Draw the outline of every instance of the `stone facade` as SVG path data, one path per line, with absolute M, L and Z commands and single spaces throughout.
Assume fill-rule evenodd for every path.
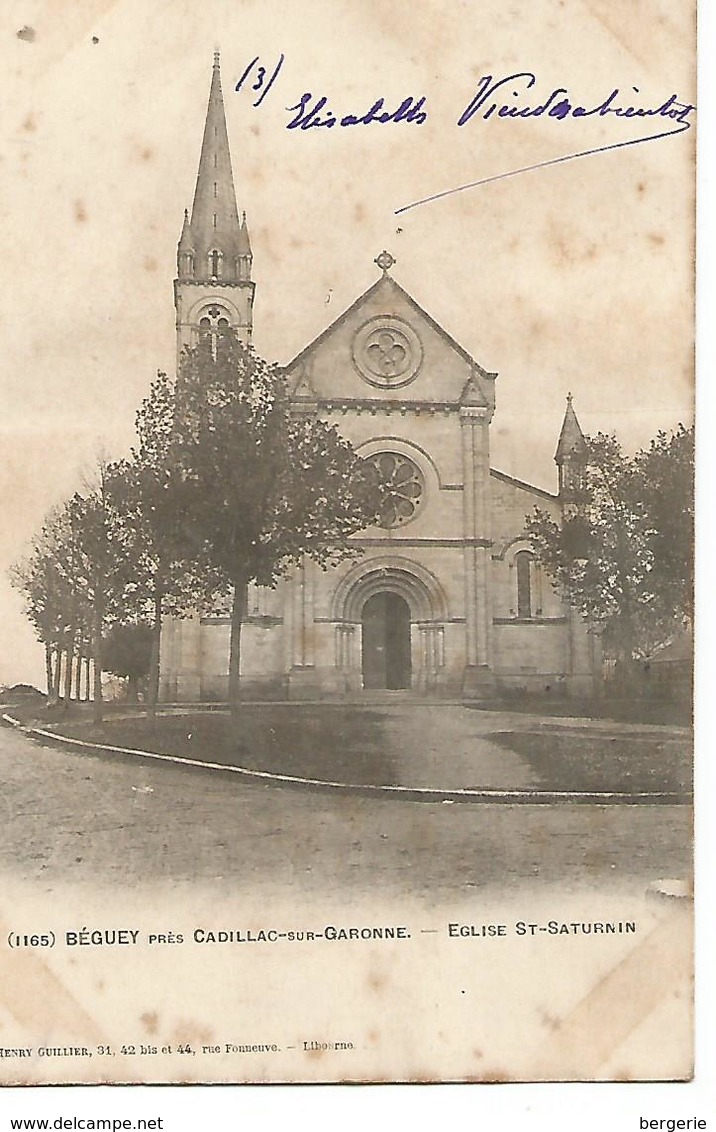
M 273 591 L 252 587 L 242 638 L 242 675 L 246 695 L 304 697 L 355 695 L 365 690 L 408 690 L 429 695 L 480 697 L 505 688 L 588 693 L 599 661 L 598 642 L 574 612 L 560 601 L 534 561 L 522 530 L 535 504 L 559 518 L 565 497 L 563 489 L 580 457 L 583 438 L 570 402 L 557 451 L 562 495 L 553 495 L 490 468 L 490 427 L 495 409 L 495 374 L 485 370 L 392 278 L 393 257 L 384 252 L 377 259 L 379 280 L 284 368 L 296 405 L 335 424 L 362 456 L 372 459 L 390 490 L 380 523 L 354 538 L 364 551 L 358 560 L 324 571 L 310 561 Z M 179 247 L 175 296 L 178 350 L 228 323 L 247 341 L 252 329 L 251 247 L 245 218 L 238 220 L 217 58 L 215 62 L 193 211 L 185 220 Z M 164 700 L 224 699 L 227 693 L 229 630 L 227 617 L 167 621 L 162 636 L 161 693 Z

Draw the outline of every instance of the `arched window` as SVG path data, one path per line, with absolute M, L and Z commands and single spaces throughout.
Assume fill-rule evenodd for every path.
M 228 343 L 225 337 L 230 329 L 230 324 L 227 318 L 221 316 L 217 321 L 215 343 L 215 354 L 218 358 L 221 354 L 224 358 L 226 355 L 225 351 Z
M 221 275 L 221 253 L 215 249 L 209 252 L 209 271 L 211 276 L 217 278 Z
M 517 618 L 532 618 L 532 569 L 533 555 L 529 550 L 518 551 L 514 558 L 517 581 Z
M 231 323 L 226 311 L 219 306 L 213 305 L 205 310 L 198 322 L 199 344 L 208 347 L 216 358 L 218 351 L 221 347 L 221 337 L 231 332 Z
M 199 321 L 199 344 L 203 347 L 208 348 L 212 348 L 212 327 L 210 317 L 203 316 Z

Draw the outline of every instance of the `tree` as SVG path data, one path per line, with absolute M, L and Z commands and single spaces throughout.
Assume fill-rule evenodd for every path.
M 165 614 L 182 617 L 193 610 L 210 609 L 215 595 L 222 587 L 223 577 L 210 563 L 200 537 L 187 519 L 184 482 L 177 456 L 177 438 L 175 427 L 177 414 L 176 383 L 160 371 L 137 415 L 136 426 L 138 442 L 124 476 L 125 497 L 124 504 L 141 543 L 141 566 L 135 580 L 146 609 L 146 618 L 152 627 L 152 634 L 148 676 L 147 705 L 150 712 L 155 712 L 158 695 L 161 623 Z
M 229 699 L 232 706 L 238 701 L 241 628 L 246 612 L 248 584 L 272 586 L 306 555 L 325 568 L 359 552 L 349 537 L 370 523 L 376 515 L 376 493 L 364 463 L 335 429 L 309 412 L 299 412 L 290 402 L 285 377 L 229 332 L 217 340 L 185 351 L 180 367 L 172 435 L 172 460 L 177 476 L 174 499 L 185 524 L 186 537 L 193 540 L 195 558 L 205 556 L 215 570 L 220 589 L 232 602 L 229 668 Z
M 60 580 L 54 568 L 51 551 L 53 540 L 50 528 L 51 520 L 49 516 L 41 533 L 34 539 L 29 553 L 22 559 L 11 566 L 8 575 L 11 583 L 24 597 L 26 615 L 33 625 L 38 639 L 45 647 L 46 680 L 48 697 L 59 696 L 59 686 L 55 688 L 55 673 L 59 681 L 60 668 L 58 659 L 53 670 L 53 654 L 58 655 L 60 631 L 60 610 L 62 603 L 59 598 Z
M 602 626 L 605 648 L 628 668 L 634 659 L 648 655 L 656 646 L 669 640 L 691 610 L 693 506 L 693 431 L 680 426 L 674 434 L 659 433 L 649 448 L 631 458 L 624 454 L 616 438 L 602 434 L 585 438 L 587 450 L 579 490 L 564 498 L 561 524 L 537 507 L 525 526 L 537 557 L 556 589 L 576 607 L 587 621 Z
M 647 522 L 645 534 L 652 561 L 650 581 L 653 607 L 664 620 L 682 618 L 692 622 L 694 592 L 694 429 L 680 424 L 672 434 L 660 431 L 647 449 L 640 451 L 634 460 L 636 493 L 642 502 Z
M 142 553 L 141 532 L 134 521 L 135 517 L 127 505 L 127 462 L 107 463 L 101 461 L 94 482 L 84 496 L 77 492 L 68 503 L 74 542 L 73 565 L 75 591 L 88 611 L 89 631 L 94 668 L 93 700 L 95 722 L 102 722 L 103 702 L 101 676 L 104 666 L 104 637 L 111 625 L 139 620 L 143 611 L 143 596 L 141 586 Z
M 73 662 L 77 648 L 87 637 L 87 611 L 78 593 L 75 574 L 75 562 L 77 550 L 72 507 L 67 504 L 54 509 L 47 517 L 40 532 L 34 539 L 29 555 L 10 569 L 10 579 L 15 588 L 24 594 L 26 605 L 25 611 L 45 649 L 48 697 L 58 700 L 61 692 L 61 657 L 65 655 L 65 706 L 70 699 Z
M 95 720 L 102 719 L 103 636 L 113 624 L 138 622 L 146 612 L 141 584 L 143 565 L 141 531 L 136 514 L 129 509 L 128 464 L 100 461 L 93 484 L 88 484 L 84 494 L 77 492 L 48 516 L 27 557 L 10 570 L 12 583 L 25 594 L 27 613 L 45 647 L 49 695 L 60 698 L 60 655 L 65 654 L 64 703 L 69 704 L 75 662 L 90 655 L 94 662 L 94 688 Z M 53 649 L 57 651 L 53 674 L 51 659 Z

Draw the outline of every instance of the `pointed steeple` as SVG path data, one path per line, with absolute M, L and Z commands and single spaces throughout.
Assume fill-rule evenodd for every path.
M 585 438 L 578 421 L 572 402 L 572 393 L 567 394 L 567 405 L 554 459 L 558 466 L 562 466 L 566 459 L 572 457 L 585 458 L 587 454 L 587 447 Z
M 588 456 L 588 446 L 572 404 L 572 395 L 568 392 L 566 409 L 554 459 L 559 469 L 559 491 L 562 496 L 573 494 L 583 488 L 583 474 Z
M 180 257 L 184 244 L 193 248 L 193 278 L 198 280 L 219 278 L 227 280 L 250 279 L 250 247 L 248 269 L 246 262 L 240 263 L 240 256 L 245 262 L 247 235 L 243 236 L 237 207 L 220 76 L 220 56 L 215 52 L 205 126 L 191 216 L 188 226 L 186 219 L 179 247 Z

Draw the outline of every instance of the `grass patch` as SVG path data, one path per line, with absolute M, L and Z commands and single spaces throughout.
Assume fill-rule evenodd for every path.
M 586 734 L 580 730 L 568 731 L 542 729 L 538 731 L 493 733 L 489 739 L 523 757 L 539 777 L 541 786 L 548 790 L 652 792 L 690 794 L 692 787 L 692 758 L 690 742 L 685 738 L 672 738 L 653 733 L 639 735 L 629 734 L 618 736 Z
M 389 784 L 396 781 L 395 760 L 382 747 L 382 735 L 379 717 L 364 708 L 314 706 L 310 705 L 278 704 L 269 709 L 259 705 L 243 705 L 234 721 L 228 713 L 209 712 L 178 716 L 159 716 L 155 722 L 143 716 L 113 720 L 109 718 L 100 726 L 88 721 L 59 721 L 62 732 L 85 741 L 142 749 L 218 763 L 231 763 L 254 769 L 312 778 L 329 779 L 358 784 Z
M 559 718 L 586 718 L 655 725 L 690 727 L 692 722 L 692 703 L 648 698 L 620 699 L 607 697 L 599 699 L 580 699 L 568 697 L 550 698 L 543 695 L 524 693 L 507 694 L 473 703 L 466 700 L 463 706 L 478 711 L 503 711 L 534 714 Z

